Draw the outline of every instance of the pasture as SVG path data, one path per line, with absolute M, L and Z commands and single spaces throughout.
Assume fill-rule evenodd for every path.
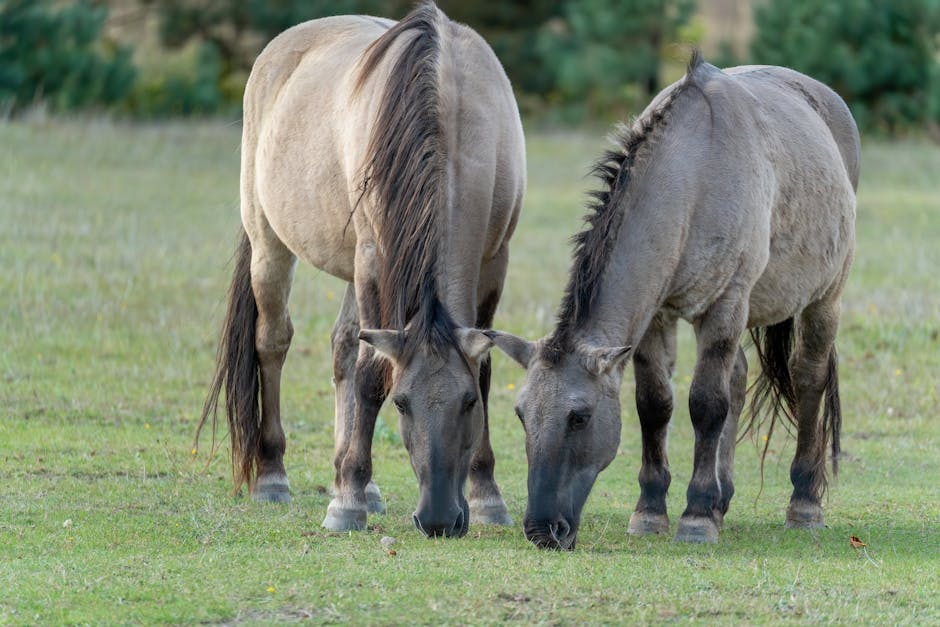
M 778 431 L 772 439 L 761 488 L 759 438 L 739 444 L 735 474 L 737 491 L 717 545 L 679 545 L 668 537 L 632 538 L 625 531 L 636 499 L 640 444 L 630 371 L 623 389 L 624 427 L 619 456 L 599 478 L 587 507 L 574 553 L 539 552 L 521 532 L 526 476 L 523 433 L 511 409 L 523 371 L 495 349 L 491 425 L 497 479 L 517 525 L 510 528 L 472 528 L 463 540 L 425 540 L 411 524 L 418 489 L 388 406 L 375 433 L 375 477 L 386 499 L 387 515 L 370 517 L 370 531 L 337 535 L 320 529 L 332 479 L 333 400 L 328 336 L 343 293 L 339 281 L 301 265 L 290 304 L 296 332 L 284 371 L 282 410 L 288 435 L 287 466 L 295 501 L 289 506 L 261 505 L 231 494 L 227 441 L 210 460 L 208 436 L 194 452 L 192 437 L 210 377 L 238 225 L 238 126 L 216 123 L 133 126 L 83 120 L 0 123 L 0 590 L 0 624 L 351 622 L 355 624 L 440 623 L 836 622 L 921 624 L 940 623 L 940 386 L 940 247 L 940 147 L 924 143 L 864 141 L 856 261 L 844 298 L 839 342 L 844 420 L 842 469 L 825 502 L 828 526 L 817 533 L 784 530 L 793 442 Z M 512 247 L 509 275 L 496 327 L 533 338 L 549 330 L 569 263 L 568 237 L 580 227 L 588 165 L 605 145 L 603 132 L 544 133 L 528 132 L 529 192 Z M 668 504 L 674 532 L 691 470 L 692 432 L 686 405 L 693 355 L 690 329 L 682 325 L 669 455 L 674 478 Z M 397 538 L 391 554 L 379 541 L 384 535 Z

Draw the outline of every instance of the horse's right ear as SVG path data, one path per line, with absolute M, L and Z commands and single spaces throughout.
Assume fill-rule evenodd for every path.
M 493 342 L 498 347 L 510 357 L 524 368 L 528 368 L 536 350 L 536 343 L 518 337 L 507 333 L 491 330 L 483 331 Z
M 361 329 L 359 333 L 359 339 L 365 342 L 374 348 L 380 355 L 397 362 L 401 354 L 403 343 L 402 333 L 394 330 L 385 330 Z

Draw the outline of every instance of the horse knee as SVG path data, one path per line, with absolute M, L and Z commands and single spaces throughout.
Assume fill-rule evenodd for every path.
M 693 382 L 689 395 L 689 409 L 695 431 L 703 435 L 716 434 L 724 425 L 730 406 L 730 399 L 728 391 L 717 385 L 712 385 L 702 382 Z
M 636 405 L 641 424 L 653 427 L 660 427 L 668 422 L 674 408 L 674 401 L 672 391 L 669 385 L 653 384 L 649 385 L 638 383 L 636 393 Z
M 341 382 L 353 373 L 357 357 L 359 342 L 358 338 L 359 328 L 357 324 L 347 324 L 336 325 L 331 334 L 331 339 L 333 358 L 333 371 L 334 383 Z

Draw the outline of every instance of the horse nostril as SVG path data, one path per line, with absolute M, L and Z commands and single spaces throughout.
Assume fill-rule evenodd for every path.
M 569 536 L 571 530 L 568 522 L 564 518 L 560 518 L 550 524 L 549 529 L 552 538 L 559 544 Z
M 463 535 L 465 531 L 464 526 L 464 514 L 462 509 L 460 509 L 454 524 L 454 526 L 451 530 L 447 535 L 450 536 L 456 536 L 458 537 Z
M 428 534 L 423 527 L 418 517 L 416 512 L 412 515 L 413 522 L 416 527 L 424 536 L 428 537 Z

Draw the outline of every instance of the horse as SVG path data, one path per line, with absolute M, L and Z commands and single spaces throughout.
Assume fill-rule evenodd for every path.
M 684 77 L 661 92 L 635 121 L 615 136 L 616 146 L 594 165 L 603 185 L 589 206 L 586 229 L 574 237 L 574 258 L 554 329 L 537 343 L 499 332 L 488 332 L 496 344 L 527 370 L 515 410 L 525 429 L 528 464 L 528 501 L 523 528 L 528 539 L 542 548 L 573 549 L 583 506 L 597 476 L 617 454 L 621 428 L 619 391 L 626 362 L 632 356 L 636 385 L 636 405 L 642 432 L 640 495 L 627 530 L 632 534 L 664 533 L 669 527 L 665 497 L 671 481 L 665 444 L 674 401 L 670 384 L 676 357 L 676 325 L 680 318 L 692 323 L 697 345 L 697 359 L 688 399 L 695 436 L 694 468 L 675 539 L 694 542 L 716 542 L 733 494 L 733 460 L 739 417 L 746 401 L 747 360 L 740 341 L 749 328 L 757 346 L 761 372 L 750 408 L 752 426 L 766 404 L 772 405 L 769 432 L 780 414 L 797 430 L 797 445 L 790 471 L 793 490 L 786 516 L 787 527 L 810 528 L 824 525 L 820 497 L 826 486 L 826 447 L 830 442 L 836 473 L 841 423 L 836 347 L 841 294 L 852 262 L 860 145 L 858 130 L 847 106 L 831 88 L 788 68 L 750 65 L 720 71 L 694 52 Z
M 213 378 L 198 429 L 212 416 L 213 434 L 222 387 L 231 441 L 232 471 L 236 492 L 246 483 L 255 501 L 290 502 L 290 490 L 283 460 L 286 446 L 280 411 L 280 376 L 293 333 L 287 302 L 298 258 L 348 283 L 331 336 L 335 393 L 334 494 L 322 524 L 329 530 L 364 530 L 368 514 L 384 511 L 381 493 L 372 479 L 372 441 L 377 414 L 389 394 L 399 414 L 401 435 L 421 490 L 413 522 L 426 536 L 463 536 L 470 522 L 513 524 L 493 475 L 495 461 L 488 434 L 489 350 L 493 343 L 481 330 L 491 325 L 504 283 L 509 247 L 525 191 L 524 134 L 510 83 L 494 53 L 476 32 L 447 18 L 431 1 L 418 6 L 399 22 L 367 16 L 337 16 L 309 21 L 284 31 L 267 45 L 255 62 L 245 90 L 240 183 L 242 229 Z M 469 503 L 463 493 L 469 475 Z

